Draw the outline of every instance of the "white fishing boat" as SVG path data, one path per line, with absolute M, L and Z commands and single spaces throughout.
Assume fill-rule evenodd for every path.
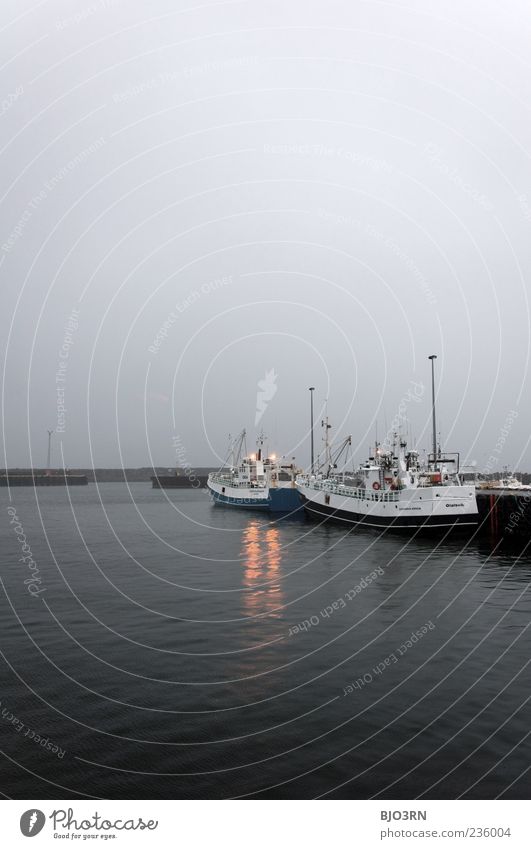
M 531 486 L 527 484 L 523 484 L 513 473 L 510 473 L 508 468 L 506 465 L 503 470 L 503 477 L 496 480 L 481 480 L 478 484 L 478 489 L 496 489 L 522 491 L 531 492 Z
M 292 457 L 291 461 L 263 451 L 265 439 L 263 434 L 257 439 L 257 451 L 248 455 L 246 447 L 246 433 L 244 429 L 230 445 L 228 462 L 218 471 L 208 476 L 207 486 L 215 503 L 239 508 L 265 510 L 276 512 L 289 513 L 300 509 L 301 504 L 296 485 L 296 479 L 299 472 Z
M 435 528 L 445 529 L 477 525 L 478 513 L 474 485 L 464 485 L 459 478 L 457 454 L 434 457 L 424 468 L 420 465 L 417 451 L 407 451 L 407 443 L 400 439 L 397 454 L 381 451 L 378 445 L 373 456 L 352 475 L 332 473 L 322 476 L 300 476 L 296 481 L 305 511 L 314 518 L 333 519 L 363 527 L 409 530 Z
M 474 485 L 464 483 L 459 476 L 459 454 L 449 453 L 443 455 L 436 439 L 434 373 L 434 355 L 432 355 L 433 439 L 432 453 L 420 464 L 418 451 L 407 451 L 407 441 L 395 433 L 389 450 L 384 450 L 377 442 L 372 456 L 351 475 L 337 471 L 337 459 L 345 445 L 350 444 L 350 436 L 343 444 L 334 458 L 328 440 L 329 423 L 325 420 L 325 469 L 319 473 L 299 476 L 297 486 L 305 511 L 316 519 L 332 519 L 361 527 L 389 529 L 414 532 L 420 529 L 452 529 L 458 527 L 474 527 L 478 522 L 478 510 Z M 314 467 L 313 458 L 313 419 L 312 415 L 312 472 Z

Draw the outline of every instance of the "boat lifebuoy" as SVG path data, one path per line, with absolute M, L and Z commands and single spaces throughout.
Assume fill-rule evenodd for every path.
M 380 488 L 381 488 L 379 483 L 375 481 L 372 485 L 372 488 L 375 490 L 380 490 Z

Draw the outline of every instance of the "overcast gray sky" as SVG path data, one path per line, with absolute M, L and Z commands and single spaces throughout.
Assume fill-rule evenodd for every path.
M 13 0 L 2 5 L 0 316 L 4 361 L 3 408 L 5 465 L 45 464 L 47 428 L 56 428 L 55 451 L 69 466 L 173 465 L 176 445 L 189 464 L 208 465 L 225 454 L 228 432 L 265 430 L 274 449 L 308 463 L 308 387 L 313 384 L 318 418 L 326 400 L 337 437 L 352 433 L 356 458 L 364 459 L 377 422 L 381 439 L 400 410 L 421 449 L 430 445 L 429 353 L 437 353 L 438 411 L 443 446 L 494 470 L 506 464 L 531 471 L 529 396 L 529 304 L 531 205 L 530 13 L 526 2 L 335 2 L 185 2 L 125 0 L 50 0 L 38 3 Z

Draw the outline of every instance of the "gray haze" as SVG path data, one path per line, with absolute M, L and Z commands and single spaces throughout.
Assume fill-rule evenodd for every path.
M 55 465 L 82 466 L 213 464 L 225 454 L 228 434 L 247 428 L 251 445 L 262 426 L 275 450 L 308 463 L 309 385 L 314 385 L 318 419 L 326 401 L 337 438 L 352 432 L 356 459 L 363 459 L 377 427 L 382 440 L 399 412 L 421 449 L 430 446 L 430 353 L 437 353 L 438 413 L 443 446 L 494 472 L 504 464 L 531 471 L 529 396 L 529 303 L 531 209 L 529 4 L 416 0 L 405 2 L 185 2 L 125 0 L 53 0 L 38 3 L 13 0 L 2 3 L 1 220 L 4 464 L 10 466 L 46 463 L 46 428 L 63 430 L 55 438 Z M 257 396 L 263 413 L 255 428 Z

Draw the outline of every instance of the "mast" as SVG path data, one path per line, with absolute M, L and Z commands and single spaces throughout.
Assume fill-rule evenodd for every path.
M 264 435 L 263 430 L 262 430 L 256 441 L 257 449 L 257 460 L 260 461 L 262 460 L 262 450 L 264 442 Z
M 332 461 L 330 445 L 329 440 L 329 433 L 328 433 L 332 426 L 329 424 L 328 415 L 323 421 L 322 419 L 321 425 L 325 430 L 324 438 L 325 446 L 324 455 L 325 459 L 325 463 L 328 467 L 327 472 L 327 477 L 329 476 L 332 466 Z
M 434 362 L 438 355 L 429 355 L 428 359 L 431 360 L 432 393 L 432 439 L 433 461 L 435 465 L 437 454 L 437 447 L 436 424 L 435 390 L 434 367 Z
M 246 431 L 244 428 L 241 433 L 238 448 L 236 460 L 237 464 L 239 464 L 241 459 L 242 453 L 247 454 L 246 445 Z
M 239 435 L 234 439 L 232 446 L 232 457 L 233 467 L 238 466 L 241 460 L 242 450 L 245 449 L 243 454 L 246 454 L 246 446 L 245 442 L 246 436 L 246 431 L 244 428 Z
M 309 387 L 310 397 L 310 426 L 311 448 L 311 474 L 314 475 L 314 418 L 313 395 L 315 388 L 314 386 Z

